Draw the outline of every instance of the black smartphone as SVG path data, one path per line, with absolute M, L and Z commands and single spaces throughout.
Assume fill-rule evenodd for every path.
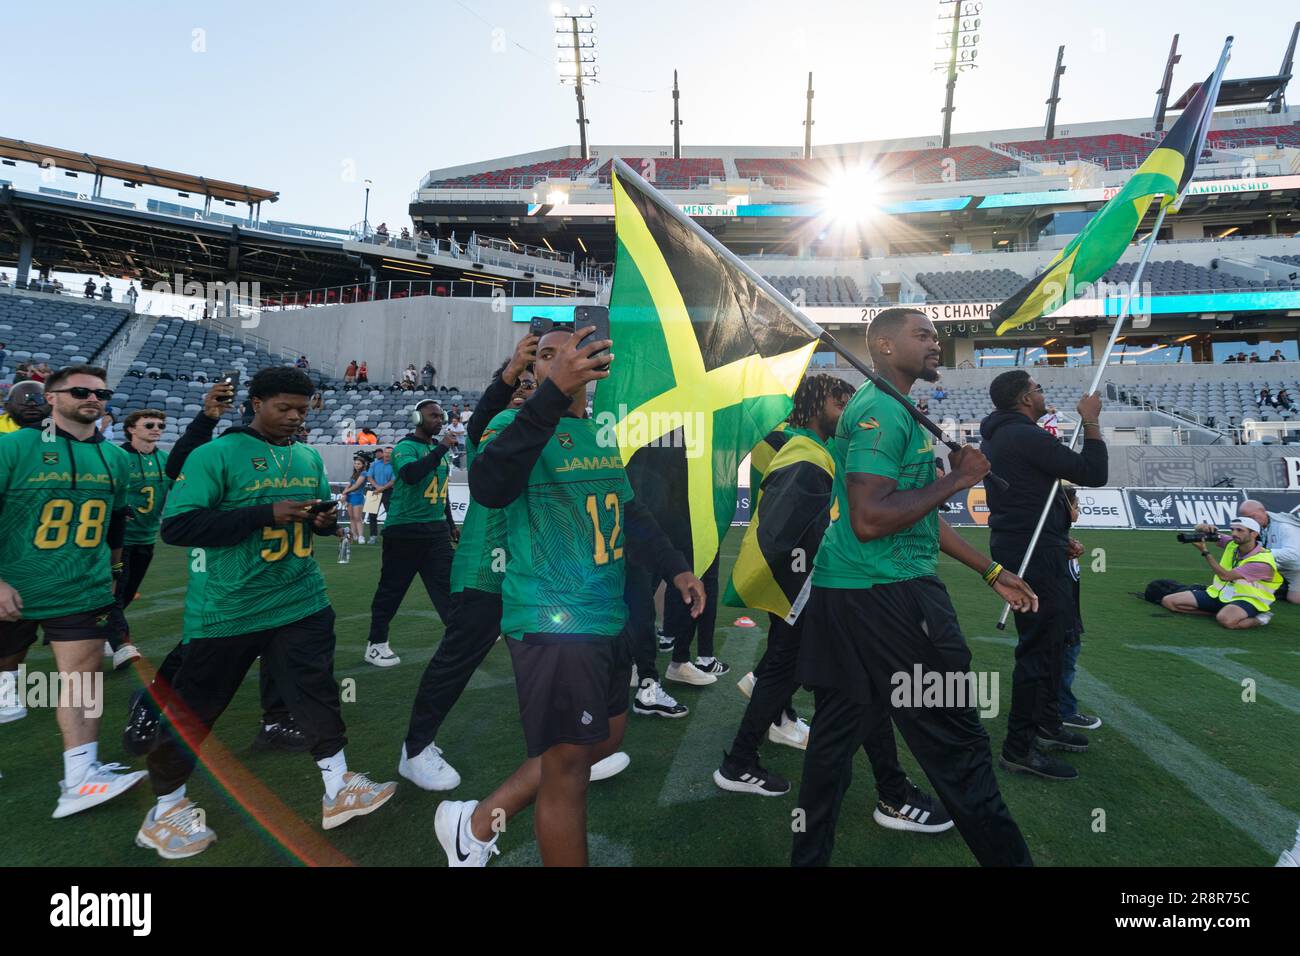
M 530 321 L 529 332 L 533 335 L 540 337 L 546 334 L 553 329 L 554 323 L 551 319 L 539 316 L 534 316 Z
M 600 306 L 576 306 L 574 310 L 574 326 L 576 330 L 595 325 L 595 329 L 581 340 L 578 344 L 579 350 L 594 341 L 610 339 L 610 319 L 608 307 Z M 594 357 L 608 354 L 608 349 L 592 353 Z M 595 367 L 602 371 L 609 369 L 609 362 Z
M 224 384 L 230 384 L 237 392 L 240 382 L 240 375 L 238 369 L 231 369 L 222 373 L 219 381 Z M 223 399 L 221 403 L 230 404 L 233 400 L 233 395 L 229 398 Z
M 333 499 L 326 499 L 309 506 L 309 510 L 314 514 L 318 514 L 335 509 L 337 502 Z

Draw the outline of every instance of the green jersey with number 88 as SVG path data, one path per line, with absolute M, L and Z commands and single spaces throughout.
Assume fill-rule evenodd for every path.
M 298 621 L 329 606 L 324 578 L 313 555 L 313 532 L 308 520 L 263 527 L 234 545 L 204 547 L 201 559 L 206 570 L 201 596 L 192 610 L 187 599 L 187 617 L 200 623 L 201 633 L 186 633 L 185 637 L 217 638 L 265 630 Z M 306 444 L 273 445 L 246 430 L 234 429 L 190 453 L 167 499 L 163 520 L 195 510 L 230 511 L 280 502 L 331 498 L 328 480 L 319 453 Z
M 42 428 L 23 428 L 0 436 L 0 578 L 17 590 L 23 604 L 22 617 L 34 621 L 103 608 L 114 601 L 110 550 L 106 538 L 112 511 L 126 508 L 130 465 L 126 452 L 96 435 L 92 441 L 79 441 L 60 432 L 47 442 Z

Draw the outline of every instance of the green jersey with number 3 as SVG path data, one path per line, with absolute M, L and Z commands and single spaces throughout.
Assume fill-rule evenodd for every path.
M 618 449 L 597 441 L 598 428 L 591 418 L 563 417 L 530 473 L 527 490 L 504 509 L 509 557 L 503 587 L 502 633 L 519 640 L 526 634 L 542 634 L 616 637 L 623 628 L 627 614 L 623 596 L 625 575 L 623 512 L 633 495 Z M 480 441 L 481 449 L 513 421 L 518 411 L 510 408 L 493 418 Z
M 168 454 L 165 450 L 157 449 L 148 455 L 123 448 L 127 455 L 131 470 L 128 491 L 129 520 L 126 525 L 124 543 L 128 545 L 150 545 L 156 542 L 166 498 L 172 482 L 166 475 L 165 470 Z
M 114 598 L 110 550 L 106 539 L 112 511 L 126 508 L 130 465 L 126 451 L 104 440 L 79 441 L 59 433 L 47 442 L 43 429 L 23 428 L 0 436 L 0 579 L 12 586 L 21 597 L 23 619 L 42 620 L 111 606 Z
M 233 546 L 203 546 L 201 559 L 205 570 L 201 596 L 192 609 L 187 599 L 187 617 L 200 623 L 200 633 L 185 632 L 185 640 L 239 635 L 269 629 L 297 621 L 329 606 L 324 578 L 313 555 L 313 532 L 309 521 L 298 521 L 284 525 L 264 526 Z M 320 454 L 306 444 L 272 445 L 248 431 L 232 430 L 190 453 L 167 500 L 164 519 L 202 509 L 229 511 L 293 500 L 327 499 L 332 496 Z

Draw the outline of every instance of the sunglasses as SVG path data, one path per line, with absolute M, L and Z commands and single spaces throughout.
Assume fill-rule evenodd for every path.
M 70 387 L 63 389 L 53 389 L 47 390 L 47 394 L 52 393 L 67 393 L 77 400 L 84 400 L 89 398 L 92 394 L 98 399 L 106 402 L 112 398 L 114 394 L 114 390 L 105 388 L 101 389 L 92 389 L 84 387 Z
M 147 421 L 145 422 L 141 422 L 135 427 L 139 427 L 151 430 L 161 430 L 165 428 L 164 423 L 156 421 Z

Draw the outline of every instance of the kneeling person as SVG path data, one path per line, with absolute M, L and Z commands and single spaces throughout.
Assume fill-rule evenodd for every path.
M 1179 613 L 1212 614 L 1220 625 L 1229 629 L 1245 629 L 1267 624 L 1273 618 L 1270 609 L 1283 582 L 1273 554 L 1259 544 L 1260 526 L 1252 517 L 1237 517 L 1231 523 L 1231 535 L 1219 535 L 1219 544 L 1224 547 L 1223 562 L 1216 561 L 1203 542 L 1196 542 L 1196 547 L 1207 560 L 1215 577 L 1210 586 L 1168 594 L 1161 602 L 1166 609 Z

